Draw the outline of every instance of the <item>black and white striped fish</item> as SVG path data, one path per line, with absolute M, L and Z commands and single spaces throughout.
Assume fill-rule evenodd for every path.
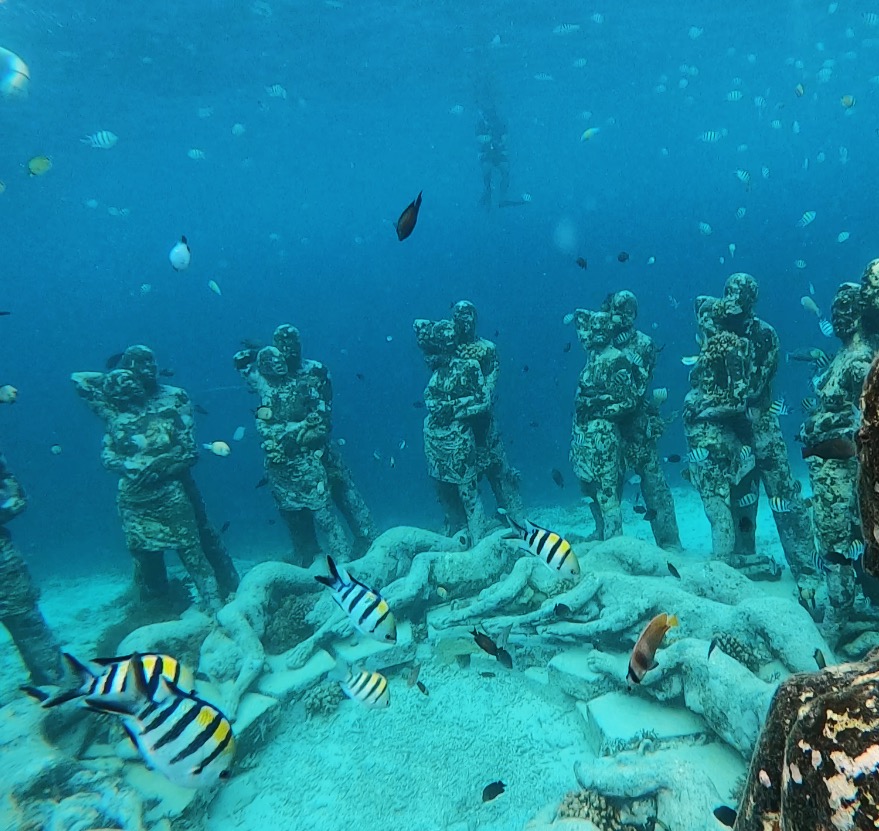
M 359 672 L 354 672 L 349 669 L 341 683 L 342 690 L 346 696 L 372 709 L 380 709 L 387 708 L 390 704 L 390 696 L 387 678 L 375 671 L 363 670 Z
M 504 516 L 510 525 L 511 531 L 506 535 L 505 539 L 519 539 L 525 542 L 525 550 L 539 558 L 553 571 L 561 576 L 570 577 L 580 575 L 580 569 L 578 560 L 570 544 L 557 533 L 538 526 L 526 519 L 524 525 L 519 524 L 504 511 Z
M 88 144 L 91 148 L 100 149 L 111 149 L 118 141 L 118 136 L 110 131 L 105 130 L 101 130 L 97 132 L 81 139 L 81 143 Z
M 395 643 L 397 639 L 395 618 L 387 603 L 380 594 L 349 575 L 345 570 L 338 568 L 331 556 L 326 556 L 330 577 L 321 575 L 315 576 L 316 580 L 332 589 L 334 599 L 345 612 L 356 629 L 361 632 L 384 642 Z
M 172 782 L 182 787 L 193 789 L 208 788 L 229 777 L 236 744 L 230 722 L 218 708 L 193 694 L 185 692 L 161 676 L 157 690 L 150 691 L 147 671 L 139 655 L 133 654 L 130 660 L 130 669 L 136 688 L 135 695 L 129 700 L 112 701 L 100 696 L 85 698 L 86 705 L 95 710 L 121 716 L 125 730 L 140 752 L 148 767 L 156 769 Z
M 136 685 L 132 673 L 131 655 L 108 658 L 97 658 L 85 663 L 67 653 L 62 653 L 67 664 L 80 680 L 80 687 L 60 691 L 53 695 L 48 694 L 36 687 L 30 686 L 21 687 L 24 692 L 40 701 L 43 708 L 50 708 L 74 699 L 86 697 L 114 700 L 131 699 L 136 696 Z M 144 654 L 139 656 L 146 680 L 146 688 L 151 695 L 157 692 L 162 678 L 183 690 L 194 690 L 194 678 L 192 672 L 171 656 L 159 654 Z

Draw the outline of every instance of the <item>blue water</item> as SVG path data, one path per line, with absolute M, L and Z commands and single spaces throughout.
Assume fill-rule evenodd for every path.
M 13 315 L 0 319 L 0 381 L 20 388 L 19 403 L 0 412 L 0 445 L 31 496 L 29 511 L 15 523 L 16 540 L 38 574 L 127 563 L 113 503 L 115 480 L 99 466 L 101 425 L 75 397 L 67 379 L 71 370 L 102 369 L 106 357 L 132 343 L 146 342 L 209 415 L 199 417 L 198 439 L 228 438 L 239 423 L 250 431 L 228 460 L 205 456 L 195 471 L 215 522 L 231 521 L 230 547 L 285 543 L 268 490 L 254 491 L 263 463 L 252 429 L 252 402 L 230 362 L 242 336 L 266 341 L 277 324 L 290 321 L 302 330 L 305 355 L 328 364 L 335 384 L 335 436 L 346 438 L 345 456 L 381 527 L 402 523 L 437 525 L 440 518 L 421 453 L 421 411 L 412 408 L 428 377 L 410 330 L 414 317 L 441 317 L 455 300 L 469 298 L 479 306 L 481 333 L 498 341 L 502 362 L 498 415 L 528 503 L 575 500 L 567 459 L 572 399 L 583 356 L 562 316 L 578 306 L 594 308 L 609 291 L 629 287 L 641 300 L 639 326 L 665 345 L 654 380 L 670 389 L 669 411 L 680 405 L 688 380 L 679 356 L 693 354 L 692 297 L 719 291 L 732 270 L 753 272 L 762 286 L 758 312 L 776 326 L 785 349 L 830 344 L 798 302 L 811 281 L 824 311 L 839 281 L 857 280 L 875 248 L 876 83 L 879 31 L 864 20 L 865 4 L 843 1 L 832 15 L 826 3 L 735 3 L 708 13 L 703 3 L 558 3 L 326 2 L 60 3 L 0 0 L 0 44 L 22 56 L 32 71 L 29 98 L 0 101 L 0 304 Z M 489 90 L 508 127 L 512 195 L 528 192 L 532 203 L 485 213 L 477 205 L 482 185 L 474 137 L 477 102 Z M 425 199 L 415 234 L 399 243 L 391 223 L 421 189 Z M 775 389 L 794 403 L 807 393 L 806 372 L 782 365 Z M 171 271 L 166 254 L 182 233 L 190 240 L 194 261 L 184 274 Z M 107 129 L 121 137 L 111 150 L 90 149 L 79 138 Z M 55 167 L 40 178 L 28 178 L 24 165 L 36 154 L 49 155 Z M 664 452 L 682 452 L 679 423 L 663 439 Z M 562 251 L 553 240 L 560 225 L 572 229 L 573 247 Z M 714 145 L 695 141 L 700 132 L 724 129 L 729 135 Z M 548 477 L 552 467 L 563 469 L 570 485 L 560 492 Z M 817 210 L 816 221 L 803 230 L 795 225 L 805 210 Z M 826 84 L 815 79 L 825 60 L 836 61 Z M 737 167 L 752 172 L 750 193 L 735 177 Z M 582 26 L 570 36 L 552 34 L 562 22 Z M 287 100 L 266 96 L 272 83 L 286 87 Z M 699 68 L 681 90 L 682 64 Z M 738 76 L 743 100 L 725 100 Z M 589 143 L 578 138 L 589 125 L 602 129 Z M 130 208 L 126 218 L 108 215 L 108 206 Z M 796 414 L 783 426 L 789 438 L 798 427 Z M 210 278 L 221 284 L 222 298 L 206 289 Z M 203 162 L 186 157 L 192 147 L 205 151 Z M 848 93 L 857 99 L 850 111 L 839 103 Z M 698 233 L 700 220 L 712 224 L 712 236 Z M 590 261 L 586 272 L 573 265 L 580 254 Z M 394 454 L 395 469 L 374 460 Z

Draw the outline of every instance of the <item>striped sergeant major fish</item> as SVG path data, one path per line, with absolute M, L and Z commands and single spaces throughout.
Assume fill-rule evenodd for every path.
M 148 767 L 156 769 L 175 785 L 191 789 L 208 788 L 229 777 L 236 744 L 230 722 L 218 708 L 192 693 L 185 692 L 161 675 L 156 691 L 150 690 L 148 674 L 140 656 L 135 654 L 130 657 L 130 669 L 135 687 L 135 696 L 117 701 L 98 696 L 85 698 L 85 704 L 93 710 L 120 716 L 127 734 L 139 751 Z
M 342 690 L 347 697 L 362 704 L 366 707 L 372 709 L 384 709 L 390 705 L 390 693 L 387 679 L 381 674 L 375 671 L 363 670 L 356 672 L 347 669 L 341 682 Z
M 51 708 L 75 699 L 88 697 L 112 700 L 130 699 L 136 696 L 135 683 L 132 672 L 132 655 L 109 658 L 95 658 L 88 662 L 82 662 L 69 653 L 61 653 L 72 672 L 79 677 L 81 686 L 50 695 L 34 686 L 23 686 L 22 690 L 40 702 L 43 708 Z M 139 656 L 145 677 L 145 685 L 150 695 L 155 695 L 163 678 L 176 687 L 190 691 L 194 689 L 194 678 L 192 672 L 171 656 L 159 654 L 144 654 Z
M 349 575 L 344 569 L 340 569 L 331 557 L 327 555 L 327 561 L 330 577 L 318 575 L 314 579 L 333 590 L 333 599 L 345 612 L 356 629 L 360 632 L 389 643 L 396 643 L 397 638 L 395 618 L 387 603 L 380 594 Z
M 576 576 L 580 574 L 579 562 L 570 544 L 558 534 L 535 524 L 526 519 L 524 525 L 520 525 L 505 512 L 502 513 L 510 526 L 510 531 L 505 535 L 505 539 L 517 539 L 525 542 L 525 550 L 539 558 L 553 571 L 564 577 Z

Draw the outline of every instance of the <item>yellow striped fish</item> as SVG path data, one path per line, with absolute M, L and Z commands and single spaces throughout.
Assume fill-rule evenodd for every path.
M 125 730 L 140 752 L 148 766 L 157 770 L 178 786 L 193 789 L 208 788 L 229 777 L 234 754 L 235 742 L 230 722 L 219 709 L 192 693 L 187 693 L 161 676 L 157 691 L 149 690 L 149 677 L 140 655 L 135 654 L 130 657 L 130 670 L 136 686 L 136 698 L 128 701 L 113 701 L 98 696 L 85 698 L 86 705 L 95 710 L 121 716 Z
M 375 591 L 349 575 L 337 566 L 331 556 L 327 556 L 327 564 L 331 576 L 316 575 L 314 579 L 333 590 L 333 598 L 345 612 L 356 629 L 379 640 L 395 643 L 397 638 L 395 618 L 386 601 Z
M 384 709 L 390 705 L 390 698 L 388 682 L 384 676 L 377 672 L 365 670 L 356 673 L 348 670 L 345 678 L 341 683 L 342 690 L 346 696 L 372 709 Z
M 554 572 L 567 577 L 580 575 L 580 568 L 576 555 L 568 542 L 558 534 L 542 527 L 538 526 L 526 519 L 524 525 L 520 525 L 507 514 L 503 514 L 512 528 L 505 539 L 522 539 L 526 544 L 526 550 L 543 561 Z
M 63 653 L 63 657 L 73 673 L 79 676 L 80 683 L 79 687 L 49 695 L 38 688 L 30 686 L 22 687 L 23 691 L 40 701 L 43 708 L 50 708 L 74 699 L 86 697 L 114 700 L 131 699 L 136 696 L 136 684 L 132 674 L 132 655 L 109 658 L 97 658 L 85 663 L 80 661 L 71 654 Z M 139 658 L 145 674 L 147 691 L 154 695 L 158 689 L 162 678 L 185 691 L 194 689 L 194 674 L 171 656 L 159 654 L 142 654 Z

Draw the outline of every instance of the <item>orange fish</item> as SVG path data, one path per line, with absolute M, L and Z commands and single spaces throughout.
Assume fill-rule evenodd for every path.
M 422 200 L 422 192 L 419 193 L 415 200 L 407 206 L 400 216 L 395 225 L 398 238 L 401 241 L 405 240 L 414 230 Z
M 641 634 L 633 649 L 629 662 L 627 679 L 630 683 L 639 684 L 648 671 L 658 666 L 655 660 L 655 654 L 660 645 L 666 633 L 670 628 L 678 626 L 678 618 L 674 615 L 669 616 L 665 613 L 661 613 L 652 619 Z

